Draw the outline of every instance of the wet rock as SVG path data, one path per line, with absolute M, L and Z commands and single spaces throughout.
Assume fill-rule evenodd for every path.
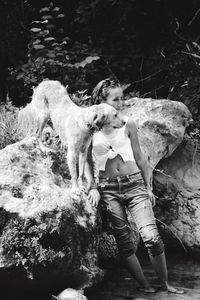
M 199 253 L 200 249 L 200 201 L 199 203 L 200 195 L 200 146 L 198 141 L 188 136 L 185 136 L 184 140 L 178 148 L 174 152 L 171 157 L 163 160 L 158 164 L 157 169 L 162 170 L 162 172 L 156 172 L 154 177 L 155 179 L 155 191 L 158 196 L 156 211 L 156 214 L 159 219 L 167 224 L 167 228 L 165 229 L 169 245 L 174 246 L 174 240 L 179 239 L 188 249 Z

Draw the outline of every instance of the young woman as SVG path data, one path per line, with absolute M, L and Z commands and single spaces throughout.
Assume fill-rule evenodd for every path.
M 140 285 L 142 291 L 149 293 L 155 292 L 155 289 L 151 287 L 144 275 L 140 264 L 135 254 L 135 247 L 131 237 L 131 229 L 128 223 L 125 208 L 129 209 L 149 254 L 149 258 L 160 281 L 162 289 L 172 293 L 184 293 L 169 284 L 168 279 L 168 275 L 163 242 L 158 232 L 152 206 L 155 206 L 155 199 L 152 190 L 152 172 L 140 148 L 136 125 L 130 117 L 122 128 L 118 129 L 113 128 L 112 124 L 108 126 L 104 126 L 100 132 L 95 133 L 89 154 L 87 168 L 89 172 L 91 183 L 88 198 L 92 205 L 97 206 L 99 201 L 105 206 L 112 224 L 116 241 L 120 255 L 129 271 Z M 122 89 L 117 81 L 106 79 L 98 83 L 94 89 L 92 97 L 93 104 L 105 102 L 118 110 L 121 106 L 122 93 Z M 98 188 L 95 183 L 92 165 L 93 161 L 98 172 Z

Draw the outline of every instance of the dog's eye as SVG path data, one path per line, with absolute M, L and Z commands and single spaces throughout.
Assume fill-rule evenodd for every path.
M 97 119 L 98 115 L 96 113 L 93 119 L 95 121 Z
M 116 117 L 117 117 L 117 113 L 113 116 Z
M 115 102 L 120 101 L 122 99 L 119 97 L 117 97 L 112 100 Z

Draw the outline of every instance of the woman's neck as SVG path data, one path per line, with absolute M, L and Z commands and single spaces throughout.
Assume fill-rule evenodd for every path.
M 105 134 L 106 135 L 110 135 L 118 133 L 117 132 L 116 128 L 114 128 L 110 125 L 105 125 L 101 130 L 101 132 Z

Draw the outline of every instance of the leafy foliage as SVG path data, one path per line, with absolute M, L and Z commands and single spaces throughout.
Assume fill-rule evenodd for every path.
M 11 101 L 7 100 L 8 101 L 4 104 L 0 104 L 0 150 L 8 145 L 18 141 L 21 139 L 21 135 L 17 124 L 17 114 L 19 109 L 16 107 L 12 105 Z
M 41 8 L 39 12 L 39 19 L 32 22 L 30 30 L 31 34 L 31 39 L 28 45 L 28 49 L 27 62 L 17 67 L 11 69 L 11 77 L 25 87 L 24 96 L 29 96 L 32 87 L 37 85 L 41 81 L 46 78 L 58 80 L 66 85 L 72 82 L 76 82 L 75 86 L 84 84 L 85 80 L 85 68 L 96 60 L 99 60 L 99 56 L 95 55 L 86 55 L 83 45 L 78 43 L 71 44 L 69 37 L 65 35 L 62 25 L 62 20 L 65 16 L 61 11 L 60 7 L 56 6 L 52 2 L 47 6 Z
M 150 0 L 133 0 L 129 1 L 117 0 L 93 0 L 65 1 L 57 0 L 55 3 L 43 0 L 39 4 L 32 0 L 2 0 L 0 4 L 0 23 L 2 28 L 8 28 L 3 32 L 0 44 L 2 58 L 2 80 L 0 76 L 0 85 L 4 91 L 4 101 L 7 88 L 13 103 L 24 104 L 32 93 L 32 86 L 34 86 L 44 78 L 57 79 L 71 88 L 70 92 L 75 93 L 79 90 L 91 89 L 96 83 L 104 78 L 113 74 L 123 83 L 131 83 L 127 92 L 133 94 L 137 93 L 142 97 L 165 98 L 170 97 L 183 101 L 186 88 L 181 89 L 183 84 L 191 77 L 188 87 L 192 87 L 192 79 L 195 71 L 199 75 L 199 52 L 198 48 L 199 40 L 199 0 L 184 1 L 178 0 L 172 1 Z M 11 77 L 7 76 L 7 67 L 11 67 Z M 196 89 L 193 93 L 195 99 Z
M 22 220 L 14 217 L 7 226 L 6 231 L 6 235 L 3 234 L 2 238 L 3 252 L 6 258 L 10 258 L 9 259 L 12 264 L 16 266 L 20 266 L 26 270 L 28 277 L 33 278 L 34 274 L 34 269 L 39 265 L 44 267 L 56 260 L 60 260 L 67 255 L 67 243 L 64 245 L 59 244 L 58 246 L 54 240 L 54 247 L 51 240 L 55 239 L 56 235 L 60 234 L 59 229 L 60 221 L 58 216 L 56 212 L 54 212 L 54 216 L 49 217 L 42 221 L 42 220 L 30 219 L 27 221 Z M 45 241 L 45 231 L 48 236 Z

